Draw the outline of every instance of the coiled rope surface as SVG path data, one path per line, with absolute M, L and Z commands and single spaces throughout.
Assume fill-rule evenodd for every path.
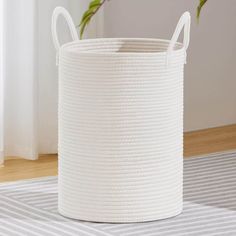
M 182 210 L 183 128 L 183 70 L 188 44 L 190 18 L 189 13 L 185 13 L 181 18 L 171 41 L 154 39 L 109 39 L 77 40 L 66 44 L 61 47 L 57 43 L 56 30 L 53 30 L 54 41 L 59 54 L 59 212 L 67 217 L 98 222 L 135 222 L 148 221 L 166 218 L 179 214 Z M 53 17 L 53 27 L 55 27 L 58 15 L 62 14 L 68 17 L 68 13 L 62 8 L 56 8 Z M 184 44 L 175 43 L 183 26 L 185 26 Z

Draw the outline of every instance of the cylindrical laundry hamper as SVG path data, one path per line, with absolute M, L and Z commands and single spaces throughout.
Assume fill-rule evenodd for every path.
M 187 48 L 189 43 L 190 15 L 187 11 L 182 15 L 171 40 L 123 38 L 110 38 L 79 40 L 72 20 L 69 14 L 65 9 L 59 7 L 54 10 L 52 25 L 54 43 L 58 52 L 59 79 L 59 204 L 58 208 L 61 215 L 72 218 L 89 221 L 122 223 L 151 221 L 171 217 L 177 215 L 182 212 L 183 172 L 183 74 Z M 57 36 L 56 27 L 57 20 L 60 13 L 66 18 L 74 41 L 60 46 Z M 176 40 L 184 27 L 184 42 L 178 44 Z

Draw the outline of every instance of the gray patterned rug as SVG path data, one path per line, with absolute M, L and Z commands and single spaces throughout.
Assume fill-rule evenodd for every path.
M 184 161 L 184 212 L 180 215 L 174 218 L 154 222 L 129 224 L 100 224 L 77 221 L 68 219 L 61 216 L 57 213 L 57 177 L 51 177 L 0 184 L 0 236 L 41 236 L 103 236 L 162 236 L 166 235 L 183 236 L 208 236 L 212 235 L 229 236 L 236 236 L 236 153 L 221 153 L 203 157 L 191 158 Z

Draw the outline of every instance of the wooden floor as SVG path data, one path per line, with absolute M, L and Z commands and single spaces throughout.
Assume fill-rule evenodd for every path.
M 211 153 L 232 150 L 236 149 L 236 124 L 228 126 L 197 131 L 185 133 L 184 138 L 184 156 L 187 158 L 191 156 L 194 156 Z M 0 182 L 10 181 L 47 176 L 57 175 L 57 155 L 46 155 L 44 156 L 40 156 L 39 160 L 35 161 L 29 161 L 21 159 L 9 159 L 5 161 L 4 166 L 0 167 Z
M 236 150 L 236 123 L 235 125 L 231 125 L 227 126 L 208 129 L 197 131 L 185 133 L 184 138 L 184 156 L 187 157 L 195 156 L 210 153 L 226 151 L 231 150 Z

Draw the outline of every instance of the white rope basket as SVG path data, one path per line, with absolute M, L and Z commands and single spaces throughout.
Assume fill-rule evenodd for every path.
M 156 220 L 171 217 L 181 213 L 182 209 L 183 161 L 183 72 L 189 40 L 190 24 L 190 14 L 187 12 L 182 15 L 171 40 L 149 39 L 126 39 L 120 38 L 83 40 L 79 41 L 72 19 L 64 8 L 59 7 L 54 10 L 52 25 L 53 37 L 56 48 L 59 53 L 59 212 L 67 217 L 83 220 L 99 222 L 139 222 Z M 57 17 L 61 14 L 67 19 L 74 42 L 65 44 L 61 47 L 58 41 L 56 30 Z M 176 42 L 184 26 L 184 44 Z

